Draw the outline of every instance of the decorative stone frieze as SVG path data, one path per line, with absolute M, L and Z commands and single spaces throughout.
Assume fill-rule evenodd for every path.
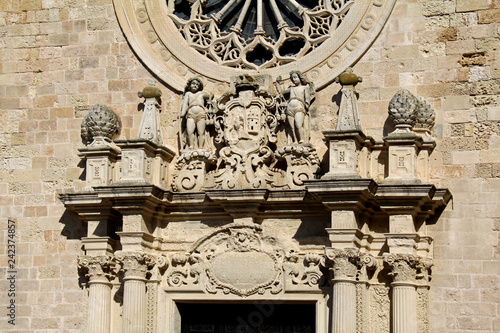
M 264 294 L 268 292 L 275 295 L 283 290 L 283 251 L 274 245 L 276 241 L 267 237 L 263 237 L 261 228 L 257 225 L 245 225 L 233 224 L 197 241 L 189 254 L 177 253 L 171 256 L 172 265 L 166 273 L 169 286 L 174 287 L 179 287 L 183 285 L 197 286 L 207 293 L 214 294 L 221 292 L 225 294 L 233 294 L 246 297 L 255 294 Z M 246 269 L 253 270 L 251 275 L 245 274 Z M 202 285 L 198 285 L 200 281 L 204 281 Z

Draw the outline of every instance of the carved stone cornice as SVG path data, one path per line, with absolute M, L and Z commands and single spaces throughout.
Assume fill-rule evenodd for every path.
M 78 267 L 85 272 L 85 276 L 89 279 L 89 284 L 99 283 L 104 284 L 109 284 L 114 275 L 113 270 L 115 263 L 115 259 L 110 256 L 106 256 L 80 256 L 78 259 Z
M 418 256 L 411 254 L 389 254 L 384 257 L 384 263 L 389 267 L 391 271 L 389 274 L 393 279 L 393 283 L 423 284 L 425 284 L 429 281 L 430 269 L 433 263 L 431 259 Z
M 124 273 L 124 279 L 135 280 L 146 280 L 148 271 L 156 265 L 161 269 L 167 268 L 168 264 L 167 259 L 163 256 L 158 256 L 146 253 L 138 252 L 132 252 L 118 251 L 115 255 L 118 262 L 122 265 L 122 269 Z

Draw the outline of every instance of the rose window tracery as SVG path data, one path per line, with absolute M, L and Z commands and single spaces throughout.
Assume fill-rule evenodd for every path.
M 314 83 L 317 90 L 323 89 L 347 68 L 353 66 L 373 43 L 384 26 L 397 0 L 113 0 L 115 11 L 121 28 L 128 42 L 141 61 L 162 81 L 176 92 L 182 93 L 187 79 L 196 76 L 201 79 L 207 92 L 221 95 L 234 85 L 233 79 L 241 75 L 267 75 L 274 79 L 281 76 L 285 79 L 292 70 L 299 70 Z M 290 85 L 290 80 L 284 79 L 283 86 Z
M 327 40 L 342 22 L 356 0 L 231 0 L 227 1 L 219 0 L 168 0 L 169 16 L 178 28 L 182 36 L 191 47 L 208 58 L 223 66 L 245 69 L 259 69 L 270 68 L 296 61 L 318 47 Z

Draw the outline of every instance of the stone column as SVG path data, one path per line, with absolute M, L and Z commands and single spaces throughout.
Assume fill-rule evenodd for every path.
M 124 287 L 123 306 L 122 321 L 123 319 L 122 330 L 123 333 L 142 333 L 146 332 L 146 315 L 147 311 L 146 292 L 146 277 L 148 266 L 152 264 L 152 258 L 146 254 L 138 252 L 121 252 L 116 254 L 117 259 L 122 265 L 124 273 Z
M 88 333 L 106 333 L 110 332 L 111 300 L 111 285 L 110 280 L 112 276 L 110 273 L 114 263 L 111 257 L 107 256 L 98 256 L 94 257 L 86 256 L 81 256 L 78 261 L 79 267 L 87 272 L 86 275 L 89 279 L 89 292 L 88 307 L 87 330 Z
M 332 333 L 356 333 L 356 284 L 357 264 L 359 260 L 359 252 L 355 249 L 346 249 L 340 250 L 330 248 L 326 250 L 326 256 L 330 261 L 334 276 L 332 280 L 333 286 L 332 319 Z
M 416 280 L 417 276 L 417 267 L 419 264 L 419 257 L 409 254 L 390 254 L 384 257 L 384 262 L 390 267 L 393 280 L 392 285 L 392 321 L 393 333 L 417 333 L 418 322 L 417 313 L 417 294 L 416 290 L 417 284 Z

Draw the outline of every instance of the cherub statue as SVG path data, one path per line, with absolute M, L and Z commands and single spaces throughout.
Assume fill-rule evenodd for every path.
M 199 149 L 204 148 L 205 142 L 207 119 L 207 112 L 211 105 L 214 96 L 211 93 L 203 92 L 203 84 L 199 78 L 193 77 L 188 80 L 185 87 L 181 110 L 180 120 L 185 117 L 186 147 L 190 149 L 194 149 L 196 144 Z
M 286 117 L 293 143 L 297 143 L 301 144 L 308 141 L 308 125 L 307 120 L 309 107 L 315 93 L 314 83 L 308 81 L 304 74 L 298 71 L 290 71 L 290 79 L 293 84 L 283 91 L 280 85 L 281 76 L 277 77 L 275 84 L 275 86 L 278 92 L 282 97 L 287 98 Z

